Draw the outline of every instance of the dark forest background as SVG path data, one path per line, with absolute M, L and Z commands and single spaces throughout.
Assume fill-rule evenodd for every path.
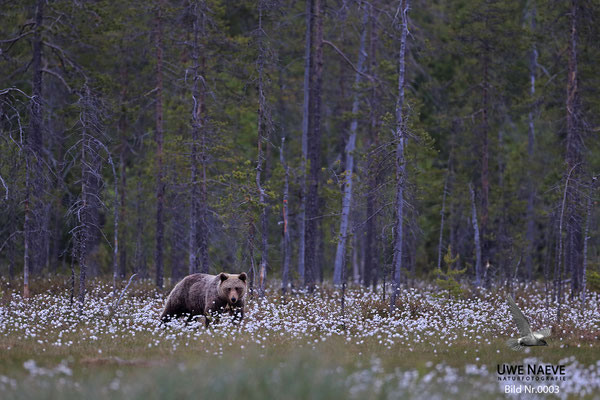
M 464 270 L 462 280 L 487 287 L 517 280 L 544 280 L 560 293 L 564 286 L 577 295 L 589 280 L 598 280 L 599 254 L 596 175 L 600 169 L 598 146 L 600 98 L 599 2 L 542 0 L 378 1 L 293 0 L 223 1 L 65 1 L 2 1 L 0 12 L 0 274 L 12 279 L 23 275 L 25 296 L 29 295 L 30 277 L 58 274 L 78 276 L 82 297 L 87 277 L 112 274 L 116 282 L 137 273 L 163 287 L 165 275 L 176 280 L 192 272 L 248 271 L 260 291 L 269 279 L 281 279 L 282 288 L 312 286 L 324 279 L 374 286 L 384 281 L 400 284 Z

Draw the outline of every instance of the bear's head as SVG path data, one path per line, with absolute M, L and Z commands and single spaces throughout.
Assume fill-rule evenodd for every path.
M 219 275 L 220 282 L 218 288 L 219 296 L 227 300 L 229 304 L 234 304 L 243 298 L 245 294 L 247 285 L 247 275 L 243 271 L 240 275 L 232 274 L 227 274 L 222 272 Z

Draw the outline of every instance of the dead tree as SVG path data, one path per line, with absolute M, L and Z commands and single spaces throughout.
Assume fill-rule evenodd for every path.
M 579 167 L 582 162 L 582 151 L 584 146 L 582 133 L 581 106 L 579 97 L 578 82 L 577 39 L 578 4 L 577 0 L 571 0 L 569 12 L 570 20 L 568 46 L 567 85 L 566 96 L 566 126 L 567 132 L 565 159 L 572 184 L 568 186 L 568 190 L 566 194 L 566 222 L 566 263 L 565 268 L 571 279 L 572 294 L 579 290 L 579 277 L 581 247 L 582 241 L 581 216 L 578 209 L 581 200 L 578 193 L 579 177 L 581 173 Z
M 533 276 L 533 254 L 535 230 L 535 216 L 534 212 L 535 208 L 535 182 L 532 176 L 531 168 L 527 168 L 527 182 L 528 188 L 526 215 L 526 256 L 525 267 L 527 280 L 531 280 Z M 533 165 L 534 161 L 535 141 L 535 111 L 536 77 L 538 52 L 534 42 L 530 55 L 530 66 L 529 64 L 531 107 L 528 114 L 528 137 L 527 152 L 529 165 Z M 531 10 L 530 20 L 531 22 L 531 29 L 535 31 L 535 17 L 536 11 L 534 5 Z
M 472 213 L 472 220 L 474 236 L 474 242 L 476 258 L 475 271 L 475 286 L 479 287 L 481 283 L 482 259 L 481 241 L 480 232 L 477 216 L 476 204 L 475 199 L 475 194 L 472 185 L 469 184 L 469 188 L 471 197 Z
M 258 150 L 256 172 L 256 182 L 258 194 L 258 200 L 261 211 L 261 260 L 259 268 L 259 292 L 261 297 L 264 296 L 267 275 L 268 255 L 268 206 L 266 202 L 266 195 L 261 183 L 261 175 L 263 171 L 266 160 L 263 147 L 268 144 L 268 138 L 270 127 L 270 115 L 268 106 L 265 95 L 265 79 L 264 75 L 266 52 L 264 44 L 264 38 L 265 34 L 263 26 L 263 22 L 264 4 L 263 0 L 258 0 L 259 23 L 258 28 L 258 58 L 257 62 L 258 82 L 258 114 L 257 118 L 258 134 Z
M 396 298 L 400 288 L 403 261 L 404 217 L 404 201 L 406 181 L 406 162 L 405 157 L 406 125 L 404 119 L 404 112 L 405 62 L 405 58 L 408 27 L 408 20 L 409 0 L 400 0 L 399 7 L 397 13 L 402 22 L 398 24 L 400 32 L 400 48 L 398 58 L 398 93 L 396 101 L 395 114 L 396 119 L 395 132 L 395 140 L 396 144 L 395 153 L 395 159 L 396 175 L 395 179 L 396 189 L 396 193 L 394 209 L 395 210 L 393 258 L 394 286 L 390 298 L 390 312 L 393 313 L 395 308 Z
M 593 191 L 597 178 L 598 177 L 593 177 L 590 184 L 586 207 L 586 215 L 584 233 L 583 260 L 581 282 L 581 300 L 582 308 L 585 307 L 586 297 L 587 274 L 588 254 L 588 243 L 589 235 L 588 237 L 592 206 Z
M 569 186 L 573 171 L 580 165 L 577 163 L 569 170 L 565 180 L 565 185 L 562 199 L 558 230 L 557 255 L 554 282 L 557 304 L 557 321 L 560 322 L 560 315 L 562 300 L 562 284 L 563 286 L 562 277 L 563 269 L 561 266 L 563 263 L 563 226 L 565 213 L 565 209 L 567 204 L 567 195 L 569 191 Z
M 438 252 L 437 269 L 441 269 L 442 252 L 443 242 L 443 234 L 444 228 L 445 212 L 446 200 L 448 183 L 450 174 L 450 171 L 448 171 L 444 183 L 442 203 L 442 207 L 440 213 L 440 229 L 438 245 Z
M 147 278 L 148 275 L 146 262 L 146 247 L 144 244 L 144 225 L 145 218 L 143 197 L 144 192 L 142 184 L 142 170 L 138 168 L 137 177 L 137 185 L 135 205 L 136 220 L 135 227 L 135 231 L 137 232 L 135 245 L 134 258 L 134 273 L 139 275 L 143 278 Z
M 126 103 L 127 99 L 128 77 L 128 72 L 127 63 L 123 60 L 120 70 L 120 78 L 122 89 L 120 94 L 121 110 L 118 123 L 118 129 L 120 133 L 120 153 L 119 157 L 120 171 L 120 185 L 119 189 L 120 195 L 120 214 L 119 219 L 124 227 L 127 227 L 126 219 L 127 204 L 126 199 L 127 177 L 127 164 L 128 152 L 127 133 L 128 129 Z M 119 275 L 121 279 L 125 278 L 127 271 L 127 248 L 125 245 L 120 247 L 119 262 Z M 121 235 L 124 244 L 127 241 L 126 230 L 124 229 Z
M 358 10 L 362 12 L 362 28 L 360 39 L 358 59 L 354 87 L 354 97 L 352 107 L 352 120 L 350 126 L 350 135 L 345 149 L 346 155 L 344 178 L 344 185 L 339 233 L 334 266 L 333 283 L 339 286 L 342 282 L 342 275 L 343 261 L 346 251 L 346 245 L 352 200 L 352 196 L 354 160 L 354 154 L 356 147 L 356 142 L 360 101 L 359 91 L 365 67 L 367 34 L 369 18 L 369 14 L 366 3 L 361 3 Z
M 75 238 L 73 247 L 80 266 L 79 289 L 79 313 L 82 314 L 85 302 L 86 288 L 86 282 L 88 271 L 88 258 L 91 248 L 99 229 L 97 214 L 97 210 L 103 206 L 100 196 L 100 191 L 102 179 L 102 159 L 100 153 L 104 148 L 100 139 L 102 135 L 102 121 L 101 106 L 86 84 L 80 94 L 79 103 L 80 113 L 79 118 L 80 138 L 76 145 L 79 149 L 79 159 L 81 167 L 81 193 L 79 198 L 70 209 L 69 213 L 75 216 L 76 222 L 71 232 Z
M 156 284 L 158 288 L 163 288 L 164 270 L 163 262 L 164 242 L 164 222 L 163 218 L 165 187 L 163 175 L 163 109 L 162 105 L 163 87 L 163 75 L 162 70 L 163 66 L 162 29 L 162 14 L 164 6 L 163 0 L 158 0 L 156 5 L 155 16 L 154 36 L 156 56 L 156 69 L 155 73 L 156 83 L 156 88 L 155 93 L 156 99 L 155 126 L 156 158 L 156 239 L 155 254 L 156 276 Z
M 368 190 L 366 198 L 366 212 L 365 259 L 363 282 L 366 287 L 372 284 L 374 290 L 376 290 L 379 271 L 377 259 L 377 243 L 376 239 L 377 225 L 377 198 L 376 193 L 378 185 L 378 167 L 376 159 L 372 154 L 367 158 L 367 178 Z M 369 118 L 369 143 L 372 149 L 377 149 L 379 141 L 379 118 L 377 85 L 373 81 L 370 89 L 369 104 L 370 113 Z M 378 39 L 377 30 L 377 17 L 374 10 L 374 5 L 369 5 L 369 15 L 370 19 L 369 30 L 369 46 L 368 55 L 369 59 L 368 68 L 369 66 L 368 74 L 374 77 L 376 68 L 376 51 Z
M 289 230 L 288 199 L 289 201 L 289 167 L 285 160 L 284 143 L 285 145 L 285 137 L 282 137 L 282 140 L 280 150 L 280 161 L 284 169 L 284 180 L 282 206 L 283 230 L 283 247 L 282 251 L 283 255 L 282 285 L 281 290 L 285 294 L 289 284 L 289 278 L 291 255 L 291 242 Z
M 192 125 L 191 129 L 192 137 L 190 158 L 191 162 L 190 219 L 189 246 L 188 244 L 189 259 L 188 274 L 198 273 L 199 267 L 198 252 L 201 251 L 202 272 L 207 274 L 208 270 L 206 259 L 206 237 L 205 214 L 200 218 L 199 202 L 204 202 L 205 198 L 199 199 L 200 193 L 205 191 L 200 188 L 199 151 L 204 154 L 204 143 L 199 144 L 200 136 L 205 137 L 206 122 L 205 89 L 206 15 L 204 2 L 190 2 L 190 10 L 193 20 L 193 39 L 191 53 L 193 64 L 192 113 Z M 205 179 L 205 173 L 203 173 L 203 186 Z M 200 249 L 197 248 L 200 240 Z M 204 166 L 204 155 L 202 161 Z

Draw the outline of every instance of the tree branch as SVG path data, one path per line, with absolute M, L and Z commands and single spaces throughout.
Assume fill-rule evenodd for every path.
M 42 71 L 43 72 L 47 73 L 55 77 L 66 87 L 69 92 L 73 92 L 71 88 L 63 77 L 58 73 L 49 69 L 45 68 L 43 68 Z
M 323 40 L 322 42 L 332 47 L 351 67 L 356 73 L 370 80 L 371 81 L 377 81 L 376 77 L 370 75 L 358 70 L 354 64 L 351 61 L 336 45 L 331 42 L 327 40 Z

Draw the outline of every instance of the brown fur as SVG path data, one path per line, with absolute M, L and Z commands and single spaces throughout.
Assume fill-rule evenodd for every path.
M 198 273 L 187 276 L 175 286 L 169 295 L 160 318 L 164 322 L 168 322 L 173 318 L 177 318 L 184 315 L 188 315 L 188 321 L 199 315 L 204 315 L 206 327 L 214 315 L 218 320 L 218 315 L 226 311 L 236 319 L 242 321 L 244 314 L 244 300 L 247 284 L 247 277 L 245 273 L 237 274 L 227 274 L 222 272 L 218 275 L 202 274 Z

